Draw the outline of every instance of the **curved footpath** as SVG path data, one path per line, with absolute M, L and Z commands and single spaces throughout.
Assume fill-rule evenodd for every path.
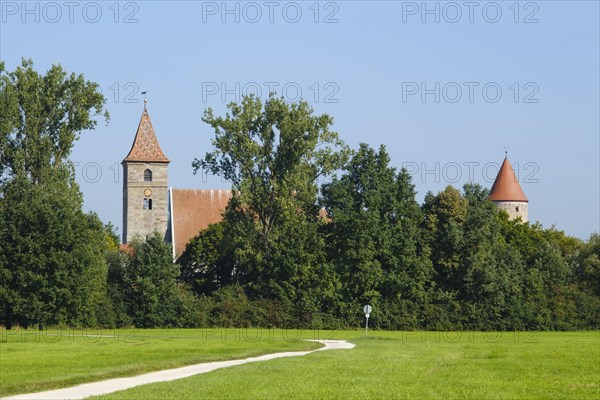
M 344 340 L 313 340 L 325 344 L 322 348 L 310 351 L 294 352 L 283 352 L 270 354 L 238 360 L 202 363 L 178 368 L 153 372 L 132 377 L 118 378 L 78 385 L 73 387 L 29 394 L 25 394 L 2 398 L 4 400 L 17 400 L 33 399 L 37 400 L 56 399 L 83 399 L 87 397 L 106 394 L 151 383 L 170 381 L 208 372 L 227 367 L 249 363 L 287 357 L 303 356 L 318 351 L 340 349 L 350 349 L 356 346 Z

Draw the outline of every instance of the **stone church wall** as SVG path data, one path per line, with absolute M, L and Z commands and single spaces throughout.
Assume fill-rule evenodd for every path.
M 144 237 L 156 230 L 165 238 L 168 224 L 168 163 L 123 162 L 124 172 L 123 209 L 123 242 L 126 243 L 136 236 Z M 148 168 L 152 173 L 152 181 L 144 181 L 144 172 Z M 152 209 L 144 209 L 144 198 L 152 201 Z M 146 190 L 153 192 L 148 196 L 144 195 Z

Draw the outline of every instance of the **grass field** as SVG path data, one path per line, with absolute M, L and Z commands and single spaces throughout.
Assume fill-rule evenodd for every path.
M 350 339 L 358 346 L 354 349 L 317 352 L 303 357 L 243 365 L 175 381 L 143 386 L 101 397 L 101 399 L 191 399 L 204 398 L 227 399 L 298 399 L 321 398 L 349 399 L 414 398 L 452 399 L 459 398 L 489 399 L 540 398 L 598 399 L 600 395 L 600 332 L 518 333 L 506 332 L 485 334 L 480 332 L 440 333 L 377 332 L 366 338 L 356 332 L 338 332 L 337 337 Z
M 88 331 L 74 330 L 64 331 L 52 330 L 41 333 L 36 331 L 0 331 L 0 396 L 59 388 L 121 376 L 131 376 L 146 372 L 210 361 L 245 358 L 258 355 L 284 351 L 307 350 L 318 348 L 319 344 L 297 340 L 295 331 L 195 329 L 154 329 L 150 330 L 124 330 Z
M 116 339 L 113 331 L 103 332 L 107 337 L 88 337 L 64 334 L 58 337 L 27 334 L 3 334 L 0 346 L 0 394 L 29 392 L 178 366 L 212 360 L 232 359 L 273 352 L 316 348 L 320 345 L 297 340 L 301 338 L 337 338 L 348 339 L 357 345 L 355 349 L 318 352 L 302 357 L 276 360 L 233 367 L 176 381 L 147 385 L 101 397 L 107 399 L 285 398 L 289 399 L 324 398 L 352 399 L 365 398 L 481 398 L 492 399 L 525 398 L 581 398 L 598 399 L 600 395 L 600 332 L 541 332 L 537 333 L 489 332 L 436 333 L 432 332 L 370 332 L 366 339 L 363 332 L 353 331 L 330 332 L 265 330 L 192 330 L 194 329 L 121 331 Z

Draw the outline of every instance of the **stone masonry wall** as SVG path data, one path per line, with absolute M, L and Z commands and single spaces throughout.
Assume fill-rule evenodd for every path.
M 528 202 L 498 201 L 494 202 L 498 209 L 506 211 L 508 213 L 511 220 L 516 218 L 520 216 L 524 222 L 528 222 Z
M 123 242 L 126 243 L 138 235 L 144 237 L 156 230 L 164 237 L 167 231 L 169 210 L 168 191 L 168 163 L 123 162 L 123 168 L 124 172 L 123 203 Z M 152 209 L 144 209 L 144 192 L 147 188 L 153 192 L 147 198 L 152 200 Z M 152 171 L 152 182 L 144 181 L 144 172 L 147 168 Z

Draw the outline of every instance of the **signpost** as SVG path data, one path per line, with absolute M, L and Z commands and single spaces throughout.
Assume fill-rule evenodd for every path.
M 365 305 L 363 309 L 364 312 L 366 317 L 366 321 L 365 336 L 368 336 L 368 322 L 372 308 L 370 305 Z

